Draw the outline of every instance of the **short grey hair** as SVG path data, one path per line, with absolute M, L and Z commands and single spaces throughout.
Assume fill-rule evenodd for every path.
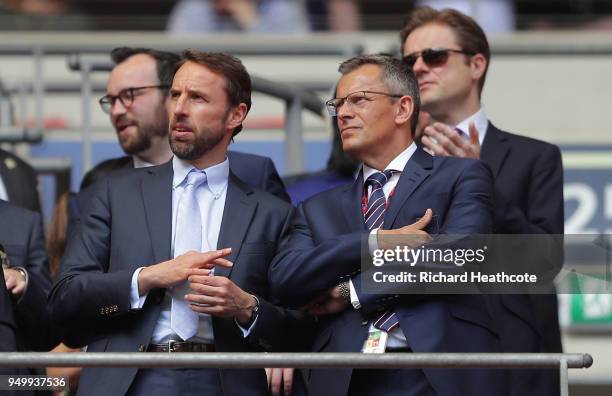
M 338 70 L 342 75 L 346 75 L 363 66 L 368 65 L 378 65 L 382 70 L 382 75 L 381 79 L 391 93 L 395 95 L 410 96 L 413 100 L 414 108 L 411 123 L 411 133 L 414 137 L 418 120 L 420 108 L 420 100 L 418 82 L 411 68 L 405 62 L 390 55 L 379 54 L 373 55 L 360 55 L 349 59 L 341 63 Z

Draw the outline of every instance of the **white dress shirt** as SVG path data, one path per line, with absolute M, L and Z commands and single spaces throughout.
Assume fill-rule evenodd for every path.
M 469 126 L 470 122 L 474 122 L 476 128 L 478 132 L 478 136 L 481 147 L 485 138 L 489 122 L 487 118 L 483 106 L 478 111 L 456 125 L 455 128 L 457 128 L 464 132 L 463 136 L 467 139 L 469 139 Z
M 8 194 L 5 186 L 1 176 L 0 177 L 0 200 L 8 201 Z
M 147 162 L 139 158 L 138 156 L 134 155 L 132 157 L 134 168 L 142 168 L 147 167 L 154 166 L 154 164 Z

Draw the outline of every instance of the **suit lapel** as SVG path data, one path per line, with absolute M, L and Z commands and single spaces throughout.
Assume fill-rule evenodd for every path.
M 2 155 L 0 158 L 0 175 L 4 184 L 9 203 L 10 201 L 17 202 L 21 200 L 20 193 L 22 191 L 21 186 L 22 180 L 20 180 L 17 162 L 9 156 Z
M 406 201 L 423 181 L 431 174 L 433 167 L 433 158 L 419 147 L 417 149 L 406 165 L 395 188 L 390 204 L 389 208 L 386 213 L 383 228 L 388 229 L 392 227 L 401 209 L 404 205 Z
M 504 162 L 509 153 L 510 148 L 507 142 L 507 139 L 502 132 L 489 122 L 489 126 L 481 149 L 481 160 L 487 164 L 492 170 L 494 177 L 497 177 Z
M 232 253 L 227 259 L 233 262 L 237 257 L 257 206 L 257 201 L 248 197 L 253 192 L 245 184 L 240 182 L 234 174 L 230 171 L 226 199 L 217 246 L 219 248 L 232 247 Z M 232 269 L 223 267 L 215 267 L 215 275 L 224 276 L 229 277 Z
M 363 185 L 363 171 L 362 169 L 353 184 L 347 186 L 341 194 L 341 205 L 345 220 L 348 228 L 351 232 L 356 231 L 362 231 L 367 229 L 363 217 L 362 207 Z
M 142 197 L 144 204 L 149 234 L 153 245 L 153 249 L 156 262 L 164 261 L 171 258 L 172 220 L 172 179 L 173 175 L 172 160 L 160 166 L 147 168 L 147 173 L 142 182 Z

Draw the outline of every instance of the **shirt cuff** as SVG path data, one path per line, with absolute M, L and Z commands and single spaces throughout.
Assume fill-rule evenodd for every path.
M 356 309 L 360 309 L 361 307 L 358 297 L 353 284 L 352 280 L 349 280 L 350 299 L 352 306 Z
M 246 338 L 251 334 L 252 330 L 257 322 L 259 313 L 257 313 L 255 318 L 253 321 L 253 322 L 248 329 L 244 328 L 234 317 L 234 321 L 237 326 L 241 331 L 244 339 L 245 338 Z
M 138 278 L 140 271 L 145 268 L 140 266 L 134 273 L 132 277 L 130 293 L 130 308 L 133 310 L 137 310 L 142 309 L 146 300 L 148 293 L 142 296 L 142 298 L 139 294 L 138 283 Z
M 379 250 L 378 249 L 377 235 L 379 228 L 372 229 L 368 237 L 368 247 L 370 255 L 373 255 L 375 250 Z

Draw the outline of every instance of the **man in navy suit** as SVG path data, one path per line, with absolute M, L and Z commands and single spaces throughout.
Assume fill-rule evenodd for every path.
M 60 323 L 71 324 L 66 338 L 67 344 L 88 345 L 88 351 L 224 352 L 287 349 L 303 336 L 301 314 L 274 306 L 269 297 L 267 271 L 282 236 L 287 230 L 292 209 L 289 204 L 266 192 L 249 187 L 234 175 L 228 164 L 227 147 L 240 130 L 251 104 L 251 80 L 240 60 L 225 54 L 186 51 L 169 92 L 170 142 L 174 158 L 162 165 L 114 173 L 96 184 L 93 198 L 81 221 L 80 232 L 69 242 L 62 265 L 62 272 L 50 295 L 52 314 Z M 170 395 L 191 392 L 210 395 L 265 395 L 268 391 L 265 370 L 195 369 L 93 369 L 83 369 L 78 392 L 88 395 Z
M 42 222 L 40 214 L 0 200 L 0 217 L 2 224 L 0 228 L 0 255 L 4 256 L 4 279 L 7 290 L 11 296 L 17 328 L 17 337 L 18 345 L 21 350 L 27 350 L 48 351 L 58 343 L 58 334 L 52 325 L 47 305 L 47 295 L 51 286 Z
M 354 184 L 324 192 L 305 201 L 298 206 L 288 240 L 273 262 L 270 273 L 272 291 L 283 303 L 293 306 L 306 306 L 310 312 L 320 315 L 320 328 L 313 347 L 315 351 L 336 352 L 360 352 L 368 336 L 382 330 L 387 338 L 386 352 L 404 351 L 427 352 L 498 352 L 498 340 L 482 295 L 453 295 L 441 296 L 370 294 L 362 292 L 359 272 L 362 252 L 361 241 L 364 234 L 370 233 L 370 251 L 388 235 L 411 235 L 426 241 L 429 234 L 487 234 L 492 230 L 492 175 L 480 161 L 433 157 L 417 147 L 412 138 L 419 111 L 419 94 L 415 77 L 404 63 L 390 56 L 357 56 L 341 64 L 336 98 L 326 102 L 331 114 L 336 116 L 345 152 L 365 163 Z M 375 370 L 327 369 L 310 371 L 309 390 L 314 394 L 452 395 L 504 394 L 505 374 L 499 370 L 465 370 L 431 369 Z
M 2 295 L 8 290 L 8 301 L 1 295 L 0 322 L 0 344 L 5 343 L 2 348 L 10 347 L 19 351 L 49 351 L 58 344 L 60 337 L 60 331 L 52 322 L 47 303 L 47 295 L 51 287 L 42 223 L 42 219 L 40 214 L 0 200 L 0 260 L 3 266 L 3 274 Z M 22 369 L 13 370 L 13 374 L 32 375 L 45 374 L 39 369 Z M 11 328 L 5 342 L 2 327 L 6 328 L 7 323 Z M 33 395 L 34 391 L 26 391 L 25 395 Z M 6 308 L 12 311 L 7 313 Z
M 563 173 L 559 147 L 542 141 L 505 132 L 497 128 L 488 120 L 480 101 L 490 58 L 490 49 L 484 32 L 473 19 L 455 10 L 437 11 L 424 6 L 410 14 L 401 33 L 404 58 L 412 68 L 418 80 L 423 110 L 420 123 L 425 125 L 422 144 L 437 156 L 450 156 L 480 159 L 492 169 L 494 178 L 494 232 L 501 234 L 540 234 L 561 235 L 564 231 Z M 496 309 L 502 340 L 502 347 L 505 352 L 542 352 L 557 353 L 562 352 L 556 295 L 552 289 L 550 294 L 534 295 L 503 295 L 490 298 Z M 547 395 L 558 394 L 558 370 L 513 370 L 512 388 L 518 394 L 529 393 Z
M 117 133 L 118 142 L 127 156 L 105 160 L 88 172 L 83 179 L 81 191 L 69 203 L 69 228 L 72 232 L 81 212 L 90 200 L 92 191 L 84 188 L 115 170 L 159 165 L 168 161 L 172 156 L 168 138 L 168 118 L 166 110 L 167 95 L 180 56 L 173 53 L 144 48 L 118 47 L 111 52 L 111 57 L 116 66 L 112 70 L 108 81 L 107 94 L 99 100 L 103 111 L 109 114 L 110 120 Z M 267 157 L 237 152 L 228 152 L 230 167 L 236 176 L 251 186 L 267 191 L 289 202 L 288 195 L 272 160 Z

